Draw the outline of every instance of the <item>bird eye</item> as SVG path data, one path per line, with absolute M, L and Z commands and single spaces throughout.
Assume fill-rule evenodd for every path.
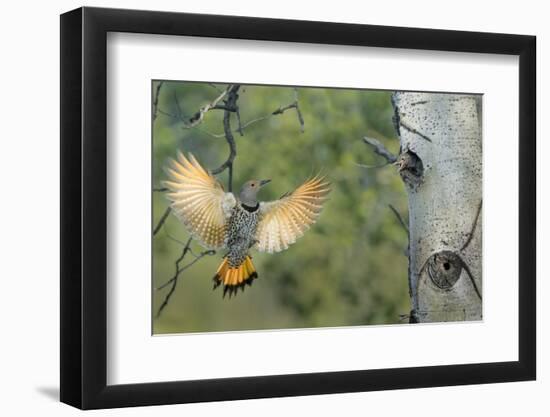
M 254 187 L 255 185 L 255 183 L 252 183 L 251 186 Z

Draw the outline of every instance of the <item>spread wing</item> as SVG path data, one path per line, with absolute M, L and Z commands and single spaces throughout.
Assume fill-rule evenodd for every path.
M 222 248 L 224 244 L 227 220 L 236 201 L 232 193 L 225 193 L 222 185 L 198 163 L 191 153 L 188 160 L 182 153 L 178 151 L 177 160 L 171 160 L 170 167 L 165 169 L 170 179 L 162 184 L 171 191 L 166 195 L 171 202 L 172 210 L 183 223 L 191 235 L 205 247 L 211 249 Z
M 278 200 L 260 204 L 260 220 L 256 231 L 257 249 L 263 252 L 273 253 L 287 249 L 289 245 L 295 242 L 317 219 L 321 211 L 323 203 L 330 190 L 329 183 L 325 181 L 324 177 L 315 177 L 308 180 L 294 191 Z

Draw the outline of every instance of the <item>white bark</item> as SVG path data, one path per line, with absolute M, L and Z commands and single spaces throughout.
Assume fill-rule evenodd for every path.
M 481 98 L 471 95 L 397 92 L 393 97 L 396 125 L 401 139 L 401 151 L 398 160 L 401 175 L 408 191 L 410 240 L 409 261 L 409 281 L 412 307 L 411 322 L 428 322 L 478 320 L 482 318 L 482 214 L 482 151 L 481 128 Z

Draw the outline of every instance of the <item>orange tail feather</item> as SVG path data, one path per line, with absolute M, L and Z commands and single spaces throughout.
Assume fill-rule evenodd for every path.
M 227 258 L 224 258 L 213 279 L 214 281 L 214 290 L 223 283 L 223 298 L 228 292 L 230 297 L 235 294 L 236 294 L 239 287 L 243 292 L 246 285 L 251 285 L 254 279 L 258 277 L 258 275 L 253 264 L 250 256 L 246 256 L 246 257 L 242 264 L 235 268 L 232 268 L 229 263 Z

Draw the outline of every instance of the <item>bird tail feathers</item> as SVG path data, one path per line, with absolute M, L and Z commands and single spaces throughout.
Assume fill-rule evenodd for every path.
M 243 292 L 246 285 L 250 286 L 254 279 L 258 277 L 256 270 L 252 262 L 251 257 L 247 255 L 242 264 L 237 267 L 231 267 L 227 258 L 224 258 L 213 279 L 214 283 L 213 289 L 215 289 L 223 283 L 223 296 L 224 298 L 228 292 L 230 297 L 235 294 L 236 294 L 239 287 Z

